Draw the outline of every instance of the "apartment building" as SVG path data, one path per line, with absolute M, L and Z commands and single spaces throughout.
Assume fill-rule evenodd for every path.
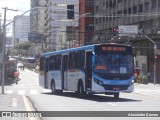
M 46 40 L 45 38 L 46 34 L 45 29 L 45 21 L 46 23 L 45 19 L 46 1 L 44 0 L 31 0 L 31 5 L 30 20 L 30 31 L 31 35 L 32 33 L 38 36 L 38 35 L 45 36 L 42 38 L 44 39 L 40 41 L 36 40 L 36 38 L 36 36 L 34 41 L 32 41 L 34 45 L 33 44 L 34 53 L 38 54 L 44 51 L 46 46 L 45 44 Z M 32 39 L 34 39 L 33 37 Z
M 13 35 L 12 33 L 13 42 L 12 42 L 14 46 L 16 43 L 27 41 L 28 41 L 28 34 L 30 31 L 30 26 L 29 28 L 30 24 L 30 16 L 26 16 L 28 15 L 24 16 L 21 17 L 17 16 L 14 17 L 15 21 L 13 23 Z
M 31 21 L 30 24 L 31 32 L 37 33 L 41 33 L 45 34 L 45 16 L 44 18 L 45 14 L 46 7 L 45 9 L 46 5 L 45 7 L 46 1 L 44 0 L 31 0 L 31 6 L 30 21 Z
M 114 37 L 113 35 L 113 30 L 114 28 L 118 29 L 118 26 L 123 25 L 137 25 L 138 27 L 139 33 L 140 31 L 143 33 L 154 41 L 156 42 L 158 50 L 159 48 L 160 50 L 159 41 L 160 36 L 158 34 L 160 30 L 160 15 L 159 17 L 160 9 L 160 1 L 158 0 L 96 0 L 94 10 L 95 8 L 95 32 L 100 33 L 102 34 L 96 36 L 98 37 L 97 42 L 112 42 L 113 39 L 115 42 L 131 44 L 135 49 L 135 56 L 136 62 L 135 66 L 139 67 L 141 68 L 143 73 L 147 74 L 148 71 L 152 73 L 153 73 L 154 57 L 154 44 L 149 39 L 145 37 L 141 34 L 137 35 L 126 36 L 120 37 L 117 33 Z M 160 64 L 156 63 L 157 68 L 156 72 L 157 70 L 156 76 L 160 76 Z
M 46 13 L 46 18 L 45 16 L 46 22 L 46 41 L 47 51 L 52 51 L 57 50 L 64 49 L 68 48 L 73 47 L 75 40 L 76 42 L 76 37 L 74 37 L 74 33 L 72 31 L 75 30 L 76 26 L 78 26 L 78 22 L 77 19 L 79 16 L 79 0 L 46 0 L 46 3 L 47 9 L 45 13 Z M 68 19 L 67 16 L 67 8 L 68 5 L 73 5 L 74 7 L 74 18 L 72 19 Z M 68 34 L 68 31 L 71 31 L 70 34 Z M 71 28 L 73 30 L 68 30 Z

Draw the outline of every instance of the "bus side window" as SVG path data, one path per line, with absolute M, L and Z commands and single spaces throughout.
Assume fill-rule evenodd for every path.
M 73 52 L 69 54 L 69 68 L 76 68 L 76 52 Z
M 55 68 L 56 63 L 55 62 L 55 56 L 51 56 L 49 60 L 49 70 L 54 70 Z
M 56 58 L 56 70 L 60 70 L 61 68 L 61 55 L 57 55 Z
M 84 61 L 85 55 L 85 51 L 78 51 L 77 54 L 77 58 L 76 56 L 77 62 L 77 68 L 82 68 L 83 70 L 84 66 Z

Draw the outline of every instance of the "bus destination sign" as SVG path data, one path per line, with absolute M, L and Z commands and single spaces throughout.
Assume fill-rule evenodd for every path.
M 102 46 L 101 50 L 104 51 L 126 51 L 126 48 L 124 47 L 119 47 L 111 46 L 113 47 L 109 46 Z

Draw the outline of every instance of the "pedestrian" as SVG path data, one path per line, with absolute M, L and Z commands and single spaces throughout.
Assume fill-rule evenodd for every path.
M 151 79 L 151 74 L 148 70 L 147 77 L 148 75 L 148 81 L 152 80 Z
M 22 68 L 23 70 L 24 72 L 24 64 Z
M 21 74 L 17 71 L 15 71 L 14 74 L 14 78 L 19 78 L 19 74 Z
M 134 79 L 136 83 L 137 81 L 138 73 L 136 71 L 134 74 Z

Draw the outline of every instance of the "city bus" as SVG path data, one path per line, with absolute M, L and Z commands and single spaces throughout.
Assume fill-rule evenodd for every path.
M 114 95 L 114 98 L 119 98 L 119 93 L 122 92 L 131 93 L 134 89 L 134 63 L 133 50 L 130 45 L 111 43 L 106 43 L 104 44 L 96 44 L 74 48 L 62 50 L 51 52 L 44 53 L 40 55 L 40 61 L 39 82 L 40 86 L 46 89 L 51 89 L 53 94 L 57 93 L 64 91 L 73 91 L 83 97 L 86 94 L 103 94 Z

